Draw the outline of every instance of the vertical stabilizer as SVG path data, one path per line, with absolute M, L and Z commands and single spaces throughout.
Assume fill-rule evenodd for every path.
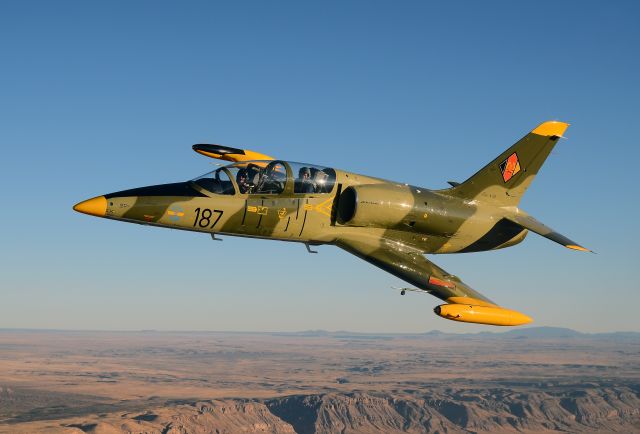
M 560 137 L 562 137 L 569 124 L 556 121 L 549 121 L 541 124 L 464 182 L 449 189 L 440 191 L 442 193 L 462 198 L 471 199 L 487 202 L 500 206 L 517 206 L 519 202 Z

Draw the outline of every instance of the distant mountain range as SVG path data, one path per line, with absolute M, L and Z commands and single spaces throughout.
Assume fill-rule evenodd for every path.
M 449 338 L 462 337 L 525 338 L 549 339 L 554 338 L 586 338 L 607 339 L 611 338 L 634 339 L 640 339 L 640 332 L 618 332 L 596 333 L 584 333 L 568 328 L 542 326 L 544 327 L 527 327 L 495 332 L 486 331 L 474 333 L 454 333 L 444 332 L 437 330 L 421 333 L 373 333 L 342 331 L 310 330 L 298 332 L 269 333 L 277 335 L 292 335 L 312 337 L 359 338 L 382 338 L 405 337 L 417 338 L 418 337 L 445 337 Z
M 275 336 L 325 337 L 340 338 L 378 339 L 407 338 L 436 338 L 440 337 L 447 338 L 533 338 L 540 339 L 569 338 L 614 339 L 640 339 L 640 332 L 625 331 L 598 333 L 584 333 L 569 328 L 541 326 L 537 327 L 516 328 L 505 331 L 486 331 L 471 333 L 453 333 L 436 330 L 420 333 L 355 332 L 342 330 L 337 331 L 317 330 L 310 330 L 290 332 L 240 331 L 200 331 L 150 330 L 133 330 L 125 331 L 42 329 L 0 328 L 0 332 L 30 333 L 34 332 L 79 334 L 88 333 L 157 333 L 180 334 L 201 333 L 242 334 L 246 335 L 257 334 L 263 334 Z

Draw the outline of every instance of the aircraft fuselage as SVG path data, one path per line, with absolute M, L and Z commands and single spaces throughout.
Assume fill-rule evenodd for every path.
M 416 290 L 431 294 L 448 303 L 434 308 L 436 315 L 455 321 L 499 325 L 521 325 L 532 321 L 527 315 L 499 306 L 455 276 L 428 260 L 424 254 L 476 252 L 504 248 L 520 243 L 530 230 L 572 250 L 590 251 L 550 228 L 518 208 L 519 202 L 546 159 L 568 126 L 564 122 L 548 121 L 538 126 L 462 183 L 452 183 L 452 189 L 432 190 L 320 166 L 277 160 L 258 152 L 212 144 L 197 144 L 192 147 L 198 153 L 212 158 L 235 162 L 187 182 L 144 187 L 108 194 L 81 202 L 74 207 L 76 211 L 111 219 L 183 230 L 239 236 L 305 243 L 309 245 L 333 244 L 415 286 Z
M 468 247 L 486 235 L 499 223 L 500 209 L 440 194 L 435 191 L 342 171 L 336 169 L 336 181 L 331 193 L 303 194 L 285 191 L 280 194 L 244 194 L 224 195 L 211 193 L 194 182 L 149 186 L 105 195 L 106 203 L 105 218 L 183 230 L 307 243 L 312 245 L 335 243 L 342 236 L 367 229 L 368 233 L 378 236 L 390 235 L 426 253 L 454 253 L 462 251 L 478 251 L 505 247 L 523 241 L 526 231 L 519 228 L 494 234 L 474 249 Z

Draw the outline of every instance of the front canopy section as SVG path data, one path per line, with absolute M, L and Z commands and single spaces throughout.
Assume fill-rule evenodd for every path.
M 278 160 L 257 160 L 238 162 L 223 167 L 191 180 L 201 188 L 213 194 L 247 194 L 270 195 L 293 194 L 327 194 L 333 191 L 336 181 L 336 173 L 334 169 L 316 165 Z
M 225 195 L 232 195 L 236 194 L 236 189 L 232 181 L 232 172 L 223 167 L 211 172 L 207 173 L 190 181 L 199 187 L 209 193 Z

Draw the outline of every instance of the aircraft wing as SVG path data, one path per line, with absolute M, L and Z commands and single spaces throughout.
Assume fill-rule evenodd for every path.
M 385 238 L 367 237 L 363 236 L 344 238 L 338 241 L 337 245 L 347 251 L 415 286 L 447 302 L 452 298 L 464 298 L 473 299 L 477 304 L 496 306 L 493 302 L 464 283 L 456 276 L 452 275 L 425 258 L 421 251 L 396 241 Z
M 214 144 L 196 144 L 192 147 L 195 152 L 208 157 L 234 162 L 238 162 L 254 160 L 274 160 L 274 158 L 254 151 L 235 148 Z
M 344 237 L 337 241 L 337 246 L 349 252 L 448 303 L 448 305 L 437 306 L 434 311 L 442 317 L 458 321 L 497 325 L 518 325 L 527 323 L 531 321 L 529 317 L 518 312 L 500 307 L 489 299 L 473 289 L 463 282 L 456 276 L 452 275 L 425 258 L 422 252 L 395 240 L 379 237 L 365 235 Z

